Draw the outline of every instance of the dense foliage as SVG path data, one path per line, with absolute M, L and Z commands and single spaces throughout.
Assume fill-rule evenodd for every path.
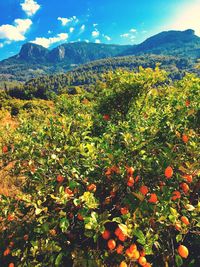
M 76 68 L 73 70 L 63 74 L 44 76 L 30 80 L 23 85 L 14 85 L 7 86 L 7 91 L 10 96 L 19 98 L 24 99 L 30 99 L 34 97 L 39 98 L 48 99 L 52 98 L 55 94 L 70 93 L 74 93 L 81 90 L 95 90 L 95 86 L 96 84 L 105 80 L 104 74 L 110 71 L 114 71 L 119 68 L 127 70 L 131 70 L 138 71 L 140 65 L 141 66 L 146 68 L 148 67 L 155 68 L 159 61 L 159 63 L 161 68 L 169 72 L 171 79 L 180 79 L 184 76 L 186 71 L 191 72 L 198 72 L 192 60 L 169 56 L 149 55 L 140 56 L 118 57 L 100 60 L 89 63 Z
M 165 71 L 156 70 L 140 68 L 137 73 L 119 70 L 107 74 L 103 83 L 97 84 L 94 92 L 81 91 L 73 95 L 63 94 L 54 98 L 54 104 L 50 103 L 44 108 L 45 101 L 28 101 L 5 99 L 2 106 L 2 113 L 10 109 L 10 104 L 18 105 L 18 114 L 12 117 L 18 120 L 19 126 L 11 131 L 8 126 L 1 130 L 1 140 L 2 147 L 1 160 L 2 170 L 11 164 L 9 171 L 10 179 L 23 178 L 20 187 L 20 193 L 2 194 L 0 200 L 0 266 L 7 266 L 11 263 L 18 267 L 73 266 L 121 266 L 157 266 L 162 267 L 199 266 L 200 261 L 199 214 L 200 210 L 199 193 L 199 157 L 200 79 L 191 74 L 186 75 L 182 80 L 171 83 Z

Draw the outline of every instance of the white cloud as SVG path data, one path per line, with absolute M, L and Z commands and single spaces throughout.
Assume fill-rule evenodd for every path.
M 89 40 L 86 39 L 85 42 L 88 43 L 89 43 Z
M 53 32 L 50 30 L 48 30 L 48 34 L 51 34 Z
M 83 24 L 80 29 L 81 32 L 85 31 L 86 26 Z
M 200 18 L 199 20 L 200 14 L 200 0 L 195 0 L 193 1 L 188 1 L 190 2 L 186 4 L 181 7 L 182 6 L 179 6 L 179 10 L 177 10 L 177 15 L 172 18 L 171 20 L 171 24 L 164 28 L 171 29 L 182 30 L 191 29 L 195 30 L 195 33 L 200 36 Z
M 0 48 L 1 48 L 5 45 L 3 43 L 0 43 Z
M 136 33 L 137 31 L 137 30 L 133 28 L 134 29 L 130 29 L 131 34 L 132 33 Z
M 96 37 L 95 38 L 99 36 L 100 34 L 100 33 L 96 28 L 92 33 L 92 37 Z
M 96 39 L 95 42 L 96 43 L 98 44 L 102 42 L 98 39 Z
M 120 37 L 125 38 L 131 37 L 130 36 L 130 34 L 128 33 L 123 33 L 125 34 L 121 34 Z
M 107 35 L 102 34 L 104 35 L 102 35 L 107 41 L 111 41 L 111 37 Z
M 69 32 L 71 33 L 76 29 L 74 27 L 70 27 Z
M 16 25 L 14 25 L 7 24 L 0 26 L 0 39 L 5 39 L 11 41 L 22 41 L 26 39 L 24 35 L 29 29 L 32 24 L 32 21 L 29 19 L 15 19 L 14 24 Z
M 40 6 L 36 1 L 32 0 L 25 0 L 24 3 L 21 3 L 22 9 L 28 16 L 33 16 L 40 8 Z
M 93 26 L 94 27 L 98 26 L 98 24 L 96 23 L 94 23 Z
M 40 45 L 41 45 L 46 48 L 50 47 L 52 44 L 57 43 L 62 41 L 66 41 L 68 38 L 68 34 L 66 33 L 59 33 L 61 34 L 57 34 L 57 36 L 48 38 L 42 37 L 38 37 L 33 41 L 30 42 Z
M 61 21 L 63 27 L 64 26 L 65 26 L 69 23 L 73 22 L 74 23 L 78 23 L 79 21 L 77 17 L 75 16 L 73 16 L 69 18 L 59 17 L 58 16 L 57 20 Z

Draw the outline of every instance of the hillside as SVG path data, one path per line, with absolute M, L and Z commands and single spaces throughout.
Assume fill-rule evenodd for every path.
M 137 45 L 129 45 L 125 46 L 119 45 L 114 45 L 100 44 L 81 42 L 69 43 L 63 44 L 51 50 L 49 50 L 41 46 L 35 44 L 29 43 L 23 45 L 18 55 L 16 55 L 0 62 L 0 81 L 11 81 L 15 80 L 24 82 L 30 79 L 48 74 L 64 73 L 78 66 L 78 65 L 101 59 L 123 56 L 149 54 L 168 55 L 190 59 L 194 61 L 200 57 L 200 37 L 196 36 L 193 30 L 188 30 L 184 31 L 174 31 L 162 32 L 149 38 L 142 43 Z
M 190 29 L 189 30 L 183 31 L 165 31 L 151 37 L 146 40 L 142 43 L 129 49 L 123 53 L 121 54 L 124 55 L 135 55 L 147 53 L 159 54 L 170 55 L 189 58 L 199 58 L 200 56 L 200 37 L 196 36 L 194 31 Z
M 184 76 L 185 72 L 198 72 L 194 67 L 192 60 L 175 57 L 171 56 L 153 55 L 141 55 L 137 56 L 117 57 L 99 60 L 91 62 L 87 64 L 82 65 L 64 74 L 51 75 L 38 77 L 30 80 L 23 85 L 19 86 L 13 86 L 13 89 L 9 90 L 9 94 L 14 97 L 25 98 L 25 99 L 34 97 L 47 99 L 52 97 L 53 93 L 59 94 L 68 92 L 73 93 L 81 88 L 85 90 L 93 90 L 95 84 L 101 81 L 104 81 L 104 74 L 110 71 L 114 71 L 120 68 L 132 71 L 138 71 L 138 68 L 141 67 L 148 68 L 146 67 L 155 68 L 158 63 L 161 68 L 169 72 L 172 79 L 179 79 Z
M 81 42 L 75 43 L 69 43 L 61 45 L 51 50 L 49 50 L 39 45 L 28 43 L 24 44 L 18 54 L 12 57 L 7 59 L 0 62 L 0 81 L 13 81 L 11 80 L 25 81 L 35 77 L 47 74 L 62 73 L 78 65 L 86 63 L 94 60 L 117 56 L 119 54 L 128 49 L 131 46 L 110 45 L 104 44 L 100 44 Z

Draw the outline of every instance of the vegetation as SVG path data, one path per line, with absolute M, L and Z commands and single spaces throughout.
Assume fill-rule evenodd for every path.
M 7 91 L 10 96 L 15 97 L 22 99 L 30 99 L 34 97 L 38 98 L 49 99 L 55 96 L 55 94 L 69 93 L 73 94 L 80 90 L 84 90 L 89 91 L 96 90 L 95 85 L 100 82 L 104 82 L 105 79 L 104 74 L 110 71 L 114 71 L 119 68 L 127 70 L 134 70 L 138 72 L 139 66 L 155 68 L 159 61 L 159 63 L 161 68 L 166 70 L 170 74 L 169 77 L 174 80 L 175 79 L 181 79 L 185 75 L 186 71 L 199 73 L 199 71 L 195 68 L 193 63 L 191 60 L 169 56 L 149 55 L 139 56 L 119 57 L 100 60 L 89 63 L 76 68 L 75 69 L 64 74 L 46 76 L 42 76 L 38 78 L 32 79 L 27 82 L 23 85 L 16 84 L 7 85 Z
M 200 97 L 199 93 L 200 79 L 191 74 L 186 75 L 181 81 L 171 82 L 166 72 L 156 67 L 155 70 L 140 68 L 138 72 L 121 71 L 109 72 L 104 78 L 104 82 L 96 84 L 94 91 L 77 91 L 75 95 L 63 94 L 54 97 L 54 101 L 34 100 L 29 101 L 12 99 L 4 95 L 1 110 L 2 114 L 11 111 L 12 106 L 18 108 L 18 112 L 11 117 L 19 124 L 14 126 L 8 124 L 1 127 L 1 164 L 0 183 L 6 179 L 14 183 L 18 190 L 12 191 L 8 189 L 1 192 L 0 203 L 0 266 L 32 267 L 59 266 L 121 266 L 160 266 L 198 266 L 200 261 L 199 216 L 200 209 L 199 194 L 199 139 Z

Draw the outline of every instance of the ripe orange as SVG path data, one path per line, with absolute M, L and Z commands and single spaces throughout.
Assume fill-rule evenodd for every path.
M 186 100 L 185 105 L 187 107 L 189 107 L 190 103 L 190 101 L 188 100 Z
M 62 175 L 58 175 L 57 178 L 57 182 L 62 183 L 64 181 L 64 177 Z
M 140 190 L 141 193 L 145 196 L 148 192 L 149 190 L 147 186 L 143 185 L 144 186 L 141 186 L 139 190 Z
M 185 144 L 186 143 L 189 141 L 189 137 L 185 134 L 183 134 L 182 136 L 182 140 Z
M 115 240 L 111 239 L 110 239 L 107 244 L 109 249 L 111 250 L 115 249 L 116 245 L 116 244 Z
M 135 260 L 138 260 L 140 258 L 140 254 L 138 250 L 134 250 L 132 253 L 132 257 L 131 258 Z
M 3 255 L 5 256 L 8 256 L 11 252 L 10 248 L 8 248 L 4 251 Z
M 137 248 L 136 244 L 132 244 L 129 249 L 131 253 L 136 250 L 137 250 Z
M 129 248 L 125 250 L 127 251 L 125 252 L 128 257 L 131 258 L 132 258 L 132 253 L 134 252 L 131 252 Z
M 8 147 L 7 146 L 3 146 L 2 151 L 3 153 L 7 153 L 8 151 Z
M 178 231 L 182 230 L 181 229 L 181 224 L 178 222 L 176 222 L 175 225 L 175 229 Z
M 104 114 L 106 115 L 103 115 L 103 119 L 106 121 L 109 121 L 110 120 L 110 116 L 108 114 Z
M 134 168 L 132 167 L 128 167 L 126 168 L 128 176 L 132 176 L 134 172 Z
M 181 193 L 179 191 L 175 191 L 171 194 L 173 195 L 171 199 L 175 201 L 176 200 L 181 198 Z
M 142 256 L 138 259 L 138 263 L 142 266 L 145 266 L 147 262 L 146 258 Z
M 118 237 L 119 240 L 123 242 L 127 239 L 127 236 L 122 233 L 120 233 Z
M 145 257 L 146 254 L 144 250 L 141 250 L 140 252 L 140 256 Z
M 126 215 L 129 211 L 127 207 L 124 207 L 120 209 L 120 211 L 122 215 Z
M 10 267 L 15 267 L 14 263 L 11 263 L 7 266 Z
M 194 180 L 193 179 L 192 175 L 186 174 L 182 176 L 185 180 L 187 180 L 188 183 L 190 183 Z
M 168 166 L 165 170 L 165 176 L 168 180 L 169 179 L 173 176 L 173 170 L 171 166 Z
M 29 238 L 29 237 L 26 233 L 26 236 L 25 234 L 23 238 L 26 242 Z
M 88 191 L 92 191 L 95 192 L 96 190 L 96 185 L 94 184 L 90 184 L 87 188 Z
M 190 223 L 187 217 L 186 216 L 182 216 L 181 219 L 181 220 L 185 225 L 189 225 Z
M 134 178 L 131 176 L 130 176 L 127 183 L 128 186 L 131 187 L 134 185 Z
M 73 191 L 67 187 L 65 189 L 65 193 L 68 195 L 73 195 Z
M 13 214 L 9 214 L 7 218 L 8 221 L 14 221 L 15 220 L 15 216 Z
M 120 267 L 127 267 L 127 265 L 125 261 L 122 261 L 119 266 Z
M 190 189 L 187 183 L 181 183 L 180 186 L 184 193 L 187 194 Z
M 102 233 L 102 235 L 103 239 L 108 240 L 109 239 L 111 234 L 110 235 L 110 231 L 106 230 Z
M 123 246 L 120 244 L 119 244 L 116 249 L 116 251 L 118 254 L 122 254 L 124 247 L 125 246 Z
M 115 234 L 117 237 L 122 233 L 122 230 L 118 227 L 117 229 L 116 227 Z
M 83 221 L 83 217 L 79 212 L 77 216 L 78 220 Z
M 178 252 L 181 257 L 183 258 L 187 258 L 189 254 L 187 247 L 183 246 L 185 245 L 180 245 L 178 248 Z
M 158 200 L 157 195 L 155 193 L 151 193 L 150 196 L 150 197 L 148 201 L 148 202 L 152 203 L 156 203 Z
M 144 266 L 145 267 L 151 267 L 152 265 L 151 264 L 147 262 Z

